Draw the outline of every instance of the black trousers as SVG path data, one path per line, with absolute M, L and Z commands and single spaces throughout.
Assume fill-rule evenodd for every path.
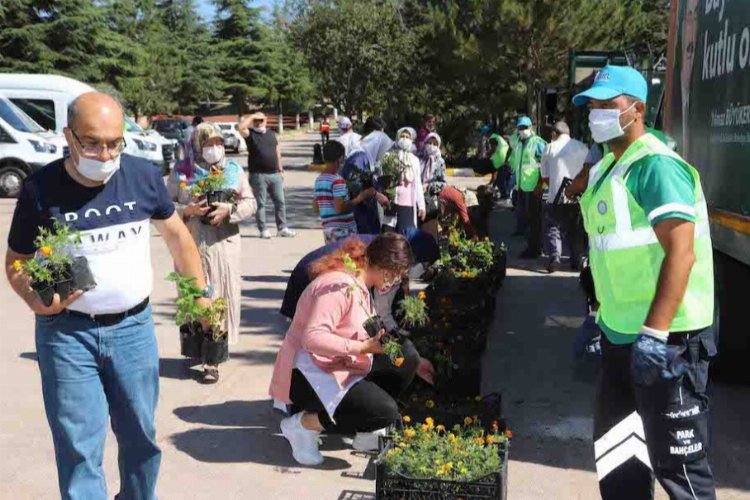
M 329 140 L 329 132 L 321 132 L 321 141 L 323 147 Z
M 419 355 L 411 342 L 406 340 L 403 345 L 404 364 L 397 368 L 386 355 L 374 355 L 372 371 L 362 380 L 352 386 L 340 403 L 335 412 L 333 422 L 330 418 L 324 406 L 303 374 L 297 369 L 293 370 L 290 395 L 293 405 L 293 412 L 304 411 L 317 413 L 318 417 L 326 432 L 341 434 L 352 434 L 358 432 L 371 432 L 399 422 L 401 418 L 396 399 L 408 386 L 414 378 L 419 361 Z
M 523 230 L 525 224 L 527 247 L 528 253 L 539 255 L 541 254 L 542 220 L 542 200 L 532 192 L 519 191 L 519 206 L 516 210 L 521 210 L 521 215 L 518 215 L 518 230 Z M 520 218 L 524 218 L 524 222 L 521 222 Z
M 667 381 L 661 380 L 650 386 L 634 385 L 630 371 L 631 345 L 614 345 L 603 334 L 601 339 L 602 365 L 598 389 L 594 427 L 595 455 L 601 495 L 604 500 L 640 500 L 653 498 L 654 490 L 653 480 L 655 475 L 672 500 L 715 500 L 713 476 L 706 455 L 708 444 L 709 397 L 706 393 L 709 361 L 716 353 L 713 327 L 698 331 L 669 334 L 669 349 L 675 350 L 689 366 L 688 372 L 678 379 Z

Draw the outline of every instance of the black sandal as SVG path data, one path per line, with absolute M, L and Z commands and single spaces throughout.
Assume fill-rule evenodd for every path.
M 219 372 L 217 367 L 204 367 L 203 375 L 202 379 L 202 383 L 207 384 L 216 384 L 219 380 Z

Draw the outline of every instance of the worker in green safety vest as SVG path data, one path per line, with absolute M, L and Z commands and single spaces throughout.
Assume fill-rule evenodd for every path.
M 589 171 L 588 184 L 580 202 L 590 246 L 590 264 L 599 304 L 597 323 L 604 334 L 601 342 L 602 362 L 594 425 L 595 455 L 601 495 L 605 499 L 653 499 L 653 476 L 657 477 L 671 499 L 715 499 L 713 478 L 706 454 L 708 446 L 708 399 L 706 392 L 709 360 L 716 352 L 713 329 L 714 285 L 712 251 L 706 204 L 698 171 L 644 128 L 648 84 L 639 72 L 629 67 L 607 66 L 598 73 L 591 88 L 573 98 L 574 104 L 590 107 L 589 124 L 594 141 L 607 145 L 609 152 Z
M 526 116 L 520 116 L 517 121 L 517 133 L 511 137 L 510 145 L 512 149 L 508 162 L 515 180 L 518 193 L 518 202 L 516 208 L 516 228 L 515 235 L 526 235 L 527 247 L 521 254 L 521 258 L 533 259 L 539 257 L 541 253 L 541 196 L 536 189 L 540 176 L 540 163 L 546 144 L 544 140 L 534 133 L 532 120 Z

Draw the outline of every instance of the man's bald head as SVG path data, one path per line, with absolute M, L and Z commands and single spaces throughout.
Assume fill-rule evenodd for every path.
M 122 107 L 116 99 L 109 95 L 101 92 L 92 91 L 82 94 L 72 101 L 68 108 L 68 127 L 75 130 L 82 119 L 93 120 L 102 120 L 109 122 L 113 120 L 119 122 L 124 128 L 124 113 Z

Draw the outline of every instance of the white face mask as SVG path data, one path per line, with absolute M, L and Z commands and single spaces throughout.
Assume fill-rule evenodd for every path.
M 119 155 L 109 160 L 103 161 L 79 156 L 78 163 L 76 164 L 76 168 L 79 173 L 86 178 L 94 181 L 106 183 L 116 172 L 120 167 L 120 155 Z
M 219 145 L 209 146 L 203 147 L 202 152 L 203 159 L 209 164 L 212 165 L 220 163 L 223 159 L 225 154 L 224 147 Z
M 397 142 L 399 148 L 404 151 L 410 151 L 412 146 L 413 142 L 411 139 L 402 137 L 403 138 L 399 138 L 398 143 Z
M 266 132 L 266 126 L 261 126 L 259 127 L 253 127 L 253 130 L 257 132 L 262 134 Z
M 621 127 L 619 119 L 621 115 L 631 109 L 635 103 L 621 113 L 619 109 L 594 109 L 589 112 L 589 127 L 594 141 L 598 143 L 604 143 L 616 138 L 623 136 L 625 129 L 633 123 L 635 119 L 631 120 L 627 125 Z
M 530 129 L 519 130 L 519 137 L 524 140 L 528 139 L 531 137 L 532 133 Z
M 440 150 L 438 146 L 436 145 L 429 144 L 425 146 L 425 150 L 428 155 L 432 157 L 438 156 L 440 154 Z

